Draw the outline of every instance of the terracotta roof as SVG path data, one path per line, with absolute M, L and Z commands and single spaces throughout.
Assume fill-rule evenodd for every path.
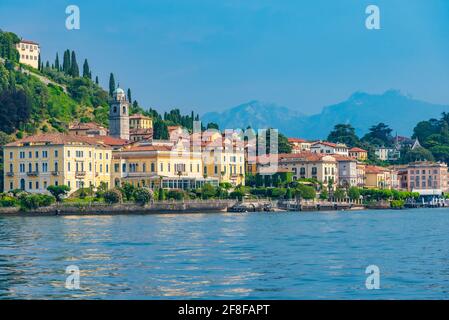
M 48 134 L 43 134 L 30 136 L 8 144 L 5 146 L 21 146 L 25 144 L 39 144 L 39 143 L 56 145 L 75 144 L 77 143 L 91 145 L 104 146 L 108 145 L 101 140 L 94 137 L 82 136 L 72 135 L 60 133 L 52 133 Z M 102 137 L 101 135 L 97 137 Z
M 329 161 L 335 162 L 335 158 L 333 154 L 332 155 L 326 154 L 317 153 L 306 151 L 303 152 L 294 154 L 279 154 L 279 161 L 287 161 L 295 159 L 302 161 L 312 161 L 310 162 L 318 161 L 322 161 L 324 157 L 329 157 Z
M 350 161 L 355 162 L 358 160 L 352 157 L 342 155 L 338 154 L 332 154 L 331 156 L 337 160 L 338 161 Z
M 309 141 L 299 138 L 288 138 L 288 142 L 291 143 L 305 143 Z
M 367 165 L 365 168 L 365 173 L 383 173 L 389 170 L 387 168 L 371 165 Z
M 73 124 L 69 126 L 69 130 L 84 130 L 101 129 L 105 129 L 105 128 L 96 123 L 92 122 L 87 122 L 89 123 L 73 123 Z
M 133 115 L 132 115 L 128 118 L 133 119 L 149 119 L 149 120 L 152 118 L 141 114 L 135 114 Z
M 109 136 L 93 136 L 95 137 L 90 137 L 91 139 L 95 139 L 98 141 L 100 141 L 106 145 L 111 146 L 122 146 L 130 143 L 130 141 L 128 140 L 117 138 Z
M 173 147 L 164 145 L 133 145 L 122 150 L 122 152 L 131 152 L 150 151 L 171 151 Z
M 349 152 L 367 152 L 366 150 L 356 147 L 354 147 L 350 149 Z
M 30 40 L 21 39 L 23 40 L 20 40 L 20 43 L 24 43 L 36 45 L 40 45 L 38 43 Z

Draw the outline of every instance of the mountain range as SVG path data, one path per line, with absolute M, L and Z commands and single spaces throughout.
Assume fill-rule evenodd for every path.
M 372 125 L 382 122 L 388 125 L 399 135 L 411 136 L 414 128 L 418 122 L 432 118 L 439 118 L 442 112 L 449 112 L 449 105 L 433 104 L 415 99 L 396 90 L 389 90 L 382 94 L 371 94 L 363 92 L 357 92 L 350 96 L 347 100 L 340 103 L 324 107 L 320 113 L 312 115 L 306 115 L 300 112 L 272 103 L 266 103 L 255 100 L 226 110 L 222 112 L 211 112 L 204 114 L 201 119 L 203 123 L 213 122 L 218 124 L 221 129 L 236 128 L 246 128 L 250 126 L 255 129 L 266 128 L 277 128 L 282 133 L 288 136 L 309 139 L 325 139 L 336 124 L 350 124 L 356 129 L 356 133 L 361 136 L 367 132 Z

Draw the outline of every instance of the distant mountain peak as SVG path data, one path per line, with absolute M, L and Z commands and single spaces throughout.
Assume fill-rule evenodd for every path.
M 437 105 L 414 99 L 411 95 L 403 93 L 399 90 L 391 89 L 379 94 L 372 94 L 360 91 L 355 92 L 346 100 L 337 104 L 324 107 L 320 113 L 309 116 L 283 106 L 257 100 L 253 100 L 219 113 L 215 112 L 205 114 L 202 118 L 204 122 L 217 122 L 221 128 L 244 128 L 250 126 L 256 129 L 272 127 L 287 135 L 310 139 L 325 139 L 336 124 L 342 123 L 351 124 L 356 130 L 357 134 L 362 135 L 367 132 L 368 128 L 375 124 L 382 122 L 387 124 L 400 135 L 410 136 L 415 125 L 420 121 L 439 116 L 444 111 L 449 112 L 449 105 Z

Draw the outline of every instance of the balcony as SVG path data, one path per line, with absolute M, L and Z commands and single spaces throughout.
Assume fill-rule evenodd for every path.
M 60 175 L 59 171 L 52 171 L 52 173 L 50 173 L 54 176 L 59 176 Z
M 86 172 L 84 171 L 78 171 L 76 172 L 75 173 L 75 178 L 84 178 L 86 176 Z
M 28 173 L 27 171 L 27 176 L 34 177 L 39 175 L 39 172 L 37 171 L 29 171 Z
M 6 175 L 9 177 L 14 177 L 14 173 L 12 172 L 8 172 Z

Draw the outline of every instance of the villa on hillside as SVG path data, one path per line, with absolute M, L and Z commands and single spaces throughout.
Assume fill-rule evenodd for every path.
M 310 148 L 310 151 L 315 153 L 328 154 L 337 154 L 345 156 L 349 156 L 349 148 L 345 145 L 347 144 L 339 143 L 335 143 L 324 141 L 320 141 L 313 143 Z

